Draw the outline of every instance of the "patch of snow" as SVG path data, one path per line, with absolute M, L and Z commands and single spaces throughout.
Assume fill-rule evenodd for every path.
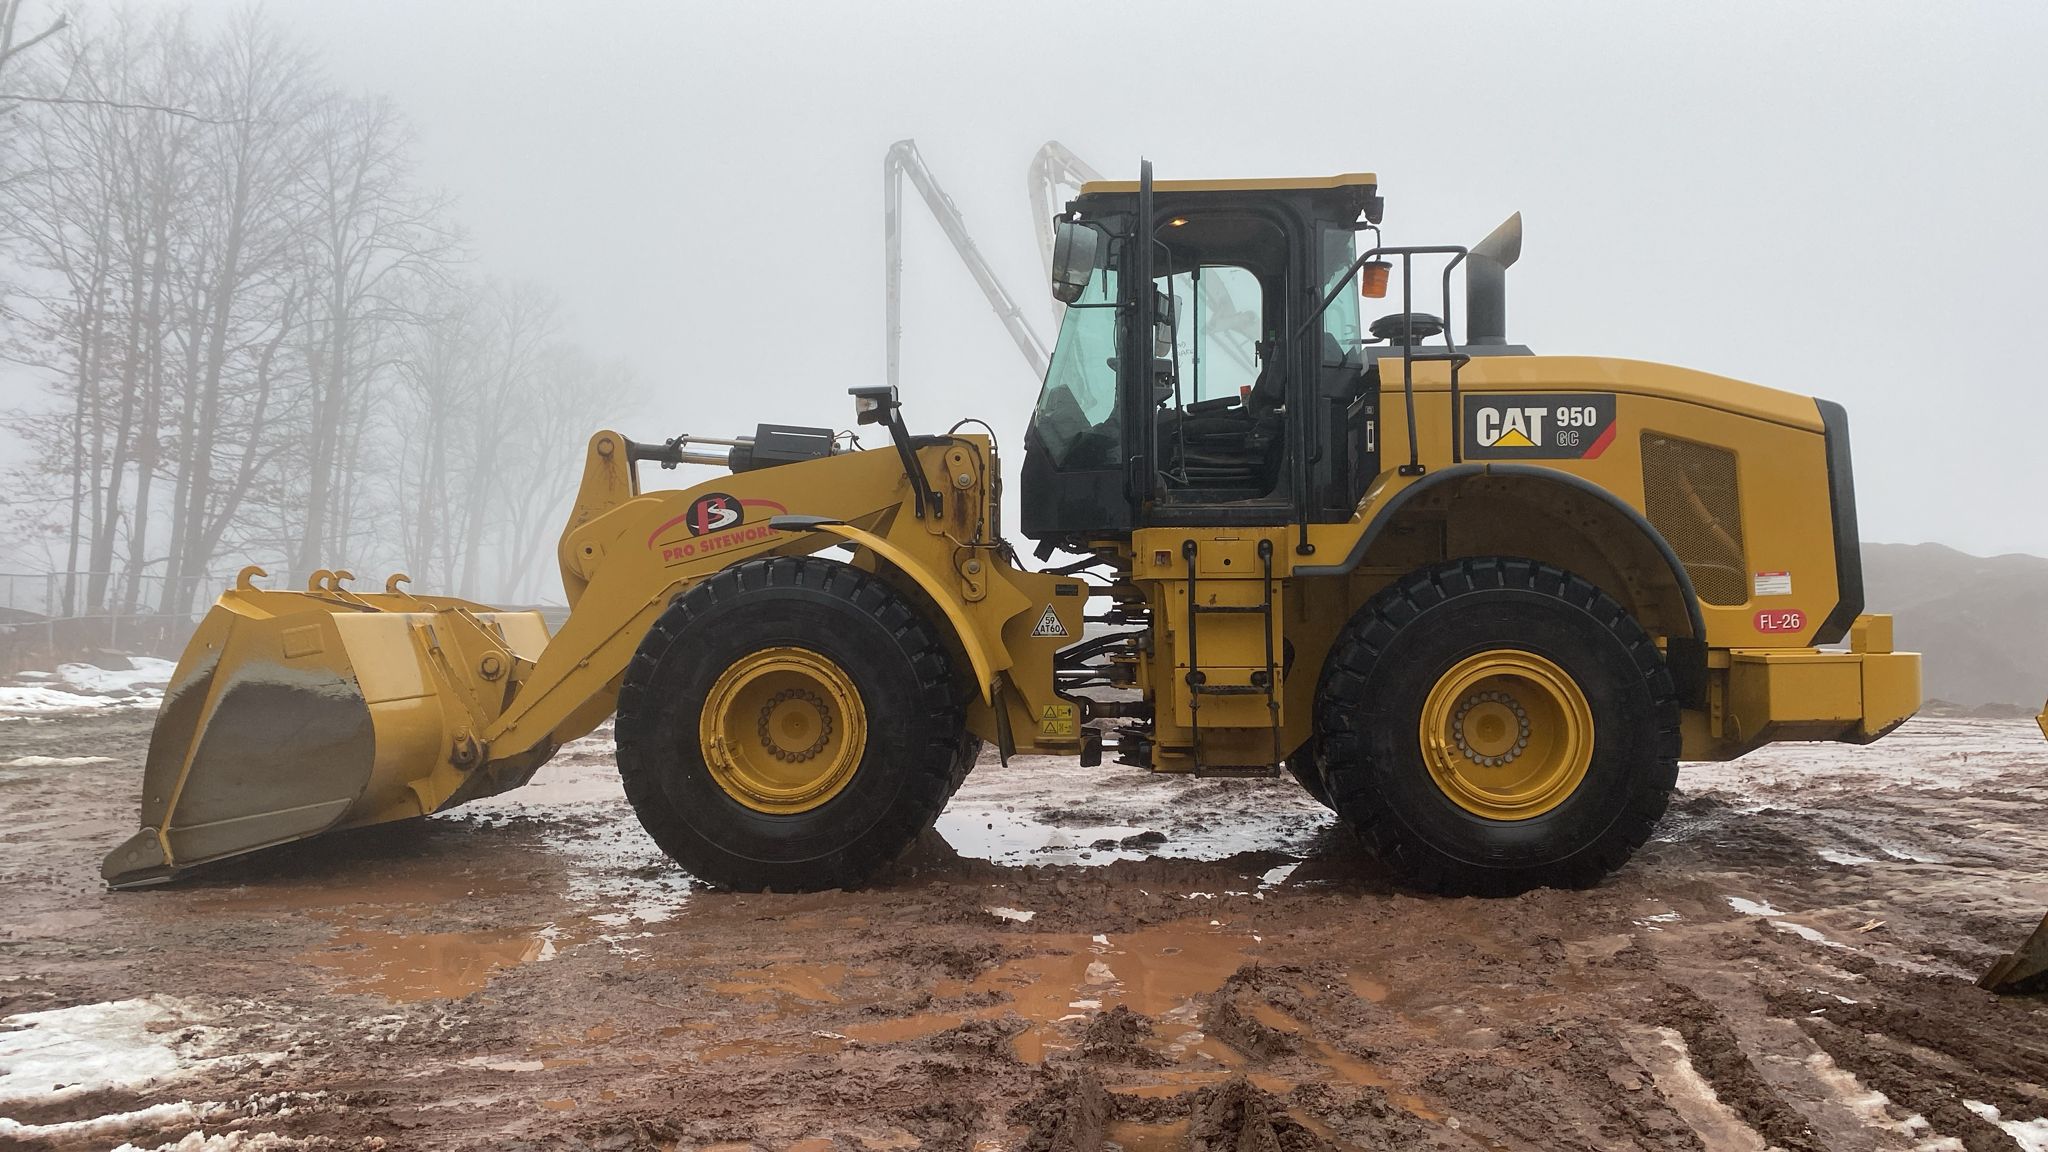
M 1894 1127 L 1903 1134 L 1909 1136 L 1913 1133 L 1902 1124 L 1894 1125 L 1888 1111 L 1889 1099 L 1881 1092 L 1869 1088 L 1851 1073 L 1842 1069 L 1825 1051 L 1810 1054 L 1803 1062 L 1815 1078 L 1828 1088 L 1836 1100 L 1867 1125 Z
M 541 1060 L 516 1060 L 498 1059 L 482 1056 L 475 1056 L 459 1062 L 464 1066 L 477 1067 L 492 1071 L 509 1072 L 530 1072 L 544 1070 L 545 1062 Z
M 1035 917 L 1035 911 L 1023 910 L 1002 906 L 987 906 L 984 911 L 1001 919 L 1025 924 Z
M 1289 778 L 1216 782 L 1119 766 L 1082 767 L 1074 758 L 1015 756 L 1007 767 L 991 761 L 979 764 L 940 816 L 935 830 L 963 857 L 1010 865 L 1043 863 L 1099 866 L 1121 860 L 1163 858 L 1215 860 L 1258 849 L 1304 854 L 1335 819 Z M 1136 839 L 1148 831 L 1165 835 L 1163 843 Z M 1045 806 L 1055 796 L 1066 801 L 1057 811 Z
M 1299 862 L 1279 866 L 1269 870 L 1263 874 L 1259 885 L 1261 889 L 1268 889 L 1276 887 L 1285 882 L 1299 866 Z
M 208 1067 L 253 1063 L 266 1064 L 282 1058 L 278 1053 L 220 1053 L 227 1039 L 223 1029 L 211 1025 L 215 1015 L 190 1002 L 166 996 L 155 996 L 13 1015 L 0 1020 L 0 1105 L 18 1101 L 57 1102 L 98 1090 L 137 1090 L 172 1082 Z
M 62 714 L 89 711 L 107 707 L 124 708 L 154 706 L 175 669 L 175 663 L 151 657 L 127 656 L 127 669 L 108 669 L 89 664 L 71 663 L 60 665 L 55 672 L 17 673 L 14 678 L 28 683 L 0 686 L 0 711 L 17 714 Z
M 1981 1118 L 1999 1127 L 2025 1152 L 2048 1152 L 2048 1118 L 2039 1118 L 2029 1121 L 2010 1121 L 2002 1119 L 2000 1110 L 1994 1106 L 1974 1100 L 1964 1100 L 1965 1106 Z
M 1734 896 L 1725 896 L 1725 900 L 1733 909 L 1746 915 L 1757 916 L 1780 916 L 1785 914 L 1766 902 L 1757 902 Z
M 193 1131 L 178 1141 L 146 1148 L 128 1143 L 119 1144 L 112 1152 L 268 1152 L 279 1149 L 298 1149 L 311 1147 L 306 1141 L 271 1133 L 233 1132 L 209 1135 L 201 1131 Z
M 44 1124 L 25 1124 L 0 1115 L 0 1137 L 18 1140 L 80 1140 L 116 1135 L 140 1127 L 161 1127 L 174 1124 L 185 1125 L 204 1123 L 206 1117 L 202 1112 L 217 1109 L 217 1105 L 195 1105 L 188 1101 L 159 1104 L 136 1110 L 105 1115 L 84 1120 Z
M 150 997 L 14 1015 L 0 1022 L 0 1102 L 24 1100 L 61 1100 L 97 1090 L 139 1088 L 177 1075 L 182 1063 L 167 1037 L 185 1014 L 183 1004 L 167 998 Z
M 1874 858 L 1836 849 L 1817 849 L 1816 854 L 1822 859 L 1835 864 L 1847 866 L 1856 866 L 1875 862 Z
M 1771 920 L 1771 925 L 1776 929 L 1794 934 L 1810 942 L 1841 950 L 1847 950 L 1847 946 L 1833 940 L 1819 931 L 1808 926 L 1785 920 Z
M 154 690 L 158 695 L 170 680 L 176 668 L 175 662 L 152 657 L 128 656 L 129 670 L 115 670 L 82 663 L 65 663 L 56 668 L 56 677 L 77 691 L 95 694 L 133 693 Z
M 59 756 L 28 755 L 1 762 L 0 767 L 28 768 L 82 766 L 93 764 L 113 762 L 115 758 L 95 755 L 77 756 Z
M 130 708 L 140 706 L 155 706 L 155 698 L 87 695 L 38 686 L 0 686 L 0 711 L 22 714 L 57 714 L 83 712 L 106 708 Z

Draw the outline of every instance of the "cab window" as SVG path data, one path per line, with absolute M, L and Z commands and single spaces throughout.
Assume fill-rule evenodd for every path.
M 1055 466 L 1068 471 L 1119 467 L 1123 458 L 1117 397 L 1117 342 L 1119 327 L 1114 249 L 1121 245 L 1102 244 L 1098 265 L 1081 297 L 1065 309 L 1061 327 L 1032 421 Z
M 1339 293 L 1323 315 L 1322 363 L 1327 367 L 1358 367 L 1363 363 L 1359 297 L 1356 289 Z M 1348 271 L 1356 255 L 1355 234 L 1351 229 L 1325 226 L 1320 230 L 1319 267 L 1322 290 L 1326 295 Z
M 1175 324 L 1175 379 L 1178 385 L 1180 406 L 1221 398 L 1240 398 L 1249 392 L 1261 373 L 1262 291 L 1257 276 L 1245 267 L 1223 264 L 1200 266 L 1164 281 L 1162 287 L 1173 301 Z

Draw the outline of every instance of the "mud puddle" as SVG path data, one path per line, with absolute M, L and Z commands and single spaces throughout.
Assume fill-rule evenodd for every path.
M 932 991 L 939 1001 L 994 992 L 1003 998 L 1002 1007 L 1028 1021 L 1029 1027 L 1011 1041 L 1018 1058 L 1034 1063 L 1079 1046 L 1080 1024 L 1117 1005 L 1162 1022 L 1164 1047 L 1187 1046 L 1190 1029 L 1172 1026 L 1191 1022 L 1198 1012 L 1198 998 L 1216 990 L 1226 978 L 1254 956 L 1260 944 L 1250 933 L 1230 931 L 1204 921 L 1189 920 L 1113 935 L 1036 935 L 1014 943 L 1029 952 L 969 981 L 941 980 Z
M 483 989 L 499 970 L 553 959 L 557 951 L 555 935 L 551 930 L 405 933 L 350 926 L 338 932 L 324 949 L 302 955 L 302 961 L 325 972 L 339 993 L 378 995 L 395 1002 L 461 998 Z

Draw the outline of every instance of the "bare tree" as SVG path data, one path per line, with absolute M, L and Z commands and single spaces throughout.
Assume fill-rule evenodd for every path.
M 297 182 L 312 142 L 303 122 L 316 97 L 306 84 L 310 61 L 250 10 L 237 17 L 214 43 L 205 104 L 227 115 L 228 123 L 205 139 L 201 167 L 206 182 L 197 192 L 195 255 L 190 265 L 188 322 L 185 331 L 187 385 L 179 415 L 177 481 L 172 506 L 173 530 L 165 576 L 167 606 L 187 604 L 195 575 L 208 571 L 224 535 L 252 491 L 257 466 L 274 447 L 273 398 L 281 372 L 278 354 L 303 318 L 305 270 L 296 259 L 304 250 L 304 222 Z
M 382 367 L 389 325 L 411 316 L 402 303 L 407 279 L 436 276 L 453 243 L 442 225 L 444 201 L 420 193 L 411 182 L 407 153 L 412 134 L 388 99 L 328 96 L 313 113 L 311 154 L 298 182 L 306 213 L 305 263 L 311 278 L 311 315 L 304 347 L 312 390 L 307 435 L 308 486 L 294 567 L 304 573 L 339 551 L 348 533 L 349 470 L 361 459 L 360 419 L 352 429 L 349 417 L 363 414 L 371 380 Z
M 25 63 L 13 33 L 22 0 L 0 0 L 0 265 L 19 273 L 0 293 L 9 317 L 0 351 L 44 377 L 43 399 L 8 414 L 33 451 L 8 479 L 7 526 L 81 581 L 66 585 L 64 609 L 183 612 L 218 569 L 252 559 L 297 571 L 398 561 L 465 594 L 536 593 L 552 565 L 551 540 L 590 422 L 627 392 L 628 375 L 564 342 L 561 304 L 545 288 L 456 275 L 460 253 L 445 199 L 422 190 L 412 176 L 410 128 L 388 100 L 337 94 L 320 79 L 316 63 L 252 8 L 199 35 L 181 11 L 71 20 Z

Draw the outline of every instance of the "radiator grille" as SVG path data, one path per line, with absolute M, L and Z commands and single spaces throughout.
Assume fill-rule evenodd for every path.
M 1749 582 L 1744 550 L 1735 454 L 1725 449 L 1652 432 L 1644 432 L 1641 445 L 1646 513 L 1651 523 L 1668 540 L 1691 579 L 1701 601 L 1717 605 L 1741 605 L 1749 599 Z

